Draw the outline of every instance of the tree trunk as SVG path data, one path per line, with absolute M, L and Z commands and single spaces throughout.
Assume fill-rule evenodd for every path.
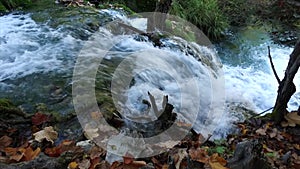
M 291 97 L 296 91 L 296 87 L 293 82 L 293 80 L 300 66 L 300 40 L 296 45 L 290 57 L 288 65 L 286 69 L 284 78 L 280 83 L 278 90 L 278 93 L 275 105 L 271 116 L 277 123 L 281 122 L 283 119 L 284 115 L 286 112 L 287 105 Z
M 148 18 L 147 31 L 148 32 L 152 32 L 157 28 L 162 31 L 165 30 L 165 23 L 166 17 L 161 15 L 161 14 L 156 15 L 154 12 L 154 14 L 153 16 Z M 171 8 L 172 0 L 159 0 L 159 1 L 156 5 L 156 7 L 155 12 L 163 13 L 167 14 Z

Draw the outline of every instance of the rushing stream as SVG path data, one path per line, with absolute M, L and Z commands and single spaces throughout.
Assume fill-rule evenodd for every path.
M 32 19 L 30 14 L 15 14 L 0 16 L 0 84 L 1 98 L 7 97 L 24 106 L 29 112 L 35 103 L 45 103 L 52 108 L 63 113 L 72 110 L 71 96 L 72 74 L 76 59 L 86 40 L 73 36 L 74 32 L 61 26 L 56 28 L 51 27 L 45 23 L 37 23 Z M 271 70 L 267 55 L 267 46 L 271 46 L 271 54 L 279 76 L 283 78 L 285 68 L 292 48 L 274 44 L 264 31 L 253 29 L 242 29 L 237 31 L 229 38 L 216 46 L 217 52 L 222 61 L 225 80 L 226 106 L 240 106 L 256 112 L 260 112 L 273 106 L 276 98 L 278 84 Z M 127 103 L 140 111 L 146 108 L 137 103 L 143 99 L 147 99 L 147 90 L 159 94 L 168 94 L 170 98 L 170 103 L 174 105 L 176 111 L 184 111 L 189 112 L 197 102 L 193 100 L 192 92 L 184 98 L 190 105 L 181 110 L 180 103 L 176 98 L 183 97 L 177 94 L 178 88 L 175 78 L 155 70 L 146 70 L 135 78 L 135 82 L 128 91 L 130 98 Z M 132 36 L 128 36 L 116 45 L 114 50 L 120 52 L 132 52 L 144 49 L 150 49 L 159 52 L 169 52 L 168 63 L 178 68 L 182 62 L 189 66 L 188 69 L 193 71 L 198 80 L 204 80 L 203 76 L 211 76 L 216 73 L 214 69 L 200 62 L 191 55 L 186 56 L 182 46 L 186 42 L 178 38 L 168 39 L 163 42 L 166 46 L 161 50 L 146 41 L 138 41 Z M 211 65 L 219 66 L 213 50 L 192 44 L 195 50 L 197 55 L 206 55 L 211 58 Z M 298 90 L 289 103 L 289 110 L 297 109 L 300 104 L 300 77 L 296 74 L 295 81 Z M 225 115 L 217 128 L 226 131 L 223 126 L 227 126 L 230 118 L 229 112 L 221 112 Z M 115 53 L 106 57 L 107 64 L 119 63 L 120 53 Z M 183 80 L 188 80 L 188 76 L 182 72 L 176 78 Z M 110 12 L 111 17 L 127 18 L 116 12 Z M 195 128 L 201 128 L 202 119 L 198 117 Z M 202 102 L 202 111 L 205 111 L 205 98 Z M 103 10 L 99 15 L 108 15 Z M 203 88 L 201 92 L 205 92 L 207 88 Z M 135 117 L 139 114 L 130 114 Z M 148 81 L 156 83 L 144 83 Z

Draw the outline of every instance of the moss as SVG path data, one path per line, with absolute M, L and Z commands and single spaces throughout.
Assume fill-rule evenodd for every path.
M 0 108 L 15 108 L 15 107 L 11 101 L 7 99 L 2 99 L 4 98 L 0 99 Z

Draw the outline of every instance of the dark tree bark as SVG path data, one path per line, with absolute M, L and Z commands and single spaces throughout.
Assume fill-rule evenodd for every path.
M 278 90 L 278 93 L 275 105 L 271 116 L 277 123 L 281 122 L 283 119 L 284 115 L 286 112 L 287 105 L 291 97 L 296 91 L 296 87 L 293 82 L 293 80 L 300 66 L 300 40 L 296 45 L 290 57 L 288 65 L 286 69 L 284 78 L 280 83 Z
M 166 16 L 162 17 L 162 15 L 158 14 L 159 15 L 154 14 L 152 17 L 148 18 L 147 31 L 148 32 L 153 32 L 157 27 L 160 30 L 165 30 L 165 24 Z M 163 13 L 167 14 L 168 13 L 170 9 L 172 4 L 172 0 L 159 0 L 159 2 L 157 2 L 155 11 L 153 12 Z

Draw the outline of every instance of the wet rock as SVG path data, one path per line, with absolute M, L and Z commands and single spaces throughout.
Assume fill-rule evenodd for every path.
M 0 168 L 3 169 L 30 169 L 34 168 L 43 169 L 54 169 L 63 168 L 67 168 L 67 160 L 60 158 L 54 158 L 46 156 L 44 153 L 41 153 L 38 157 L 31 161 L 19 163 L 13 164 L 8 164 L 0 163 Z
M 242 142 L 238 144 L 234 153 L 234 156 L 228 160 L 227 168 L 228 167 L 232 169 L 269 169 L 271 168 L 268 163 L 264 157 L 262 153 L 262 144 L 257 140 L 251 140 L 253 141 L 248 141 Z

